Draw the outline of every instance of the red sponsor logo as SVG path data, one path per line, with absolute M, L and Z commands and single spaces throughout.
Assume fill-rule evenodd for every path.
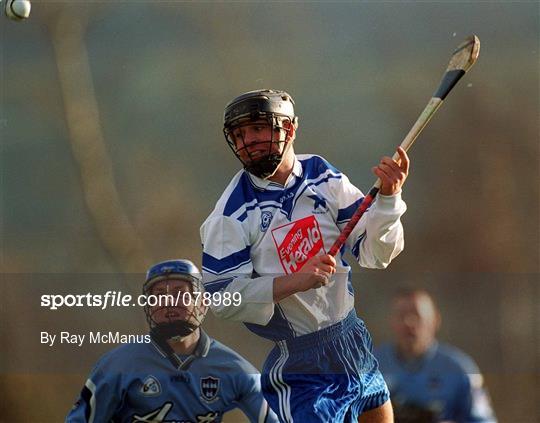
M 286 274 L 298 272 L 309 259 L 317 254 L 319 251 L 324 250 L 322 235 L 317 221 L 315 216 L 310 216 L 272 230 L 272 234 L 277 250 L 280 261 Z

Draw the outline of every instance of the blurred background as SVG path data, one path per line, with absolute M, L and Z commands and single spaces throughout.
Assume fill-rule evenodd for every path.
M 224 104 L 242 92 L 260 88 L 284 89 L 294 97 L 300 122 L 295 151 L 321 154 L 344 172 L 360 188 L 367 191 L 374 180 L 369 168 L 383 155 L 391 155 L 434 92 L 455 47 L 469 34 L 476 33 L 482 42 L 480 60 L 454 90 L 411 151 L 412 169 L 403 194 L 409 208 L 404 218 L 406 249 L 386 271 L 367 271 L 354 266 L 357 309 L 370 328 L 376 345 L 390 338 L 387 322 L 390 295 L 402 285 L 428 288 L 439 303 L 444 320 L 439 339 L 461 347 L 480 364 L 500 422 L 539 422 L 540 416 L 539 149 L 539 10 L 537 2 L 114 2 L 33 2 L 31 18 L 19 23 L 0 17 L 1 135 L 1 307 L 0 422 L 62 422 L 95 362 L 112 345 L 66 345 L 50 347 L 40 344 L 40 331 L 117 331 L 142 334 L 146 328 L 142 310 L 77 308 L 50 311 L 39 306 L 41 294 L 119 291 L 139 294 L 146 268 L 156 260 L 185 256 L 200 265 L 199 227 L 240 165 L 226 146 L 221 130 Z M 260 367 L 270 346 L 237 324 L 218 322 L 208 315 L 206 330 Z

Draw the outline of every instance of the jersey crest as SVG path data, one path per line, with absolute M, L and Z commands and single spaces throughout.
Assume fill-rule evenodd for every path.
M 272 234 L 280 262 L 286 274 L 291 274 L 299 271 L 310 258 L 318 254 L 322 250 L 324 253 L 324 248 L 322 236 L 316 217 L 312 215 L 307 217 L 276 228 L 272 230 Z
M 143 384 L 140 389 L 140 393 L 145 396 L 156 396 L 162 393 L 160 382 L 153 376 L 149 375 L 144 381 Z
M 216 400 L 220 385 L 220 379 L 211 376 L 207 376 L 209 377 L 201 378 L 200 382 L 201 390 L 201 399 L 207 402 L 212 402 Z
M 261 216 L 261 222 L 260 227 L 262 232 L 266 232 L 266 231 L 270 225 L 273 216 L 272 212 L 268 211 L 262 211 Z

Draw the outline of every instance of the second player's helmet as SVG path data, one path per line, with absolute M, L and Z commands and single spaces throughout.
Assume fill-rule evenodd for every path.
M 298 119 L 294 111 L 294 102 L 291 96 L 285 91 L 265 89 L 247 92 L 237 97 L 227 104 L 224 114 L 224 126 L 223 131 L 228 144 L 236 156 L 242 163 L 245 169 L 251 173 L 262 178 L 268 178 L 274 174 L 283 159 L 284 154 L 289 145 L 285 142 L 290 133 L 291 126 L 296 127 Z M 255 157 L 243 140 L 238 140 L 233 133 L 239 127 L 263 121 L 268 123 L 272 128 L 270 140 L 260 140 L 259 145 L 264 145 L 263 154 L 259 154 Z M 287 120 L 290 124 L 283 126 Z
M 200 271 L 191 261 L 182 259 L 164 261 L 156 264 L 149 268 L 143 288 L 143 294 L 149 299 L 152 294 L 151 304 L 144 307 L 152 338 L 159 342 L 176 337 L 184 337 L 194 332 L 201 324 L 208 308 L 203 305 L 203 297 L 204 289 Z M 189 281 L 189 292 L 181 291 L 174 292 L 173 281 Z M 159 292 L 155 291 L 156 284 L 165 281 L 160 288 Z M 178 309 L 183 309 L 182 313 L 178 313 Z M 169 295 L 168 299 L 165 295 Z

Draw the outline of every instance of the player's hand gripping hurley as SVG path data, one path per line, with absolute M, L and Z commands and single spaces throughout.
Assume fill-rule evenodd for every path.
M 439 86 L 435 93 L 407 135 L 402 142 L 400 146 L 406 151 L 411 147 L 415 140 L 441 105 L 445 98 L 460 79 L 473 65 L 476 61 L 479 55 L 480 45 L 480 40 L 476 35 L 472 35 L 465 40 L 454 52 L 445 73 Z M 351 232 L 366 210 L 371 204 L 375 198 L 381 186 L 381 179 L 377 180 L 339 236 L 330 249 L 329 254 L 335 256 L 347 239 Z M 396 152 L 393 157 L 393 160 L 398 160 L 400 156 Z

